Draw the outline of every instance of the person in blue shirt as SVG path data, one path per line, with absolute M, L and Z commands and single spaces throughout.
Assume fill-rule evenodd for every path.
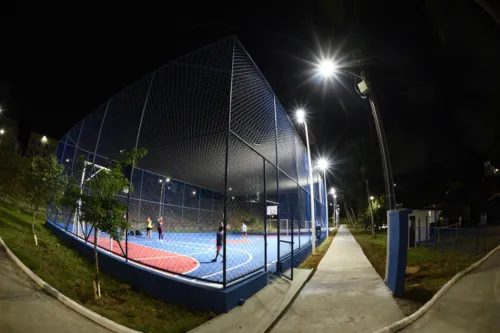
M 224 227 L 220 225 L 219 230 L 216 235 L 216 255 L 212 262 L 216 262 L 223 244 L 223 233 Z M 221 261 L 224 262 L 224 261 L 225 260 Z

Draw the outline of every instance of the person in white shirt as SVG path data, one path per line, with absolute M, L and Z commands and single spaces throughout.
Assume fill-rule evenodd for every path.
M 246 238 L 248 237 L 247 232 L 247 227 L 245 223 L 246 222 L 243 222 L 242 227 L 242 237 Z

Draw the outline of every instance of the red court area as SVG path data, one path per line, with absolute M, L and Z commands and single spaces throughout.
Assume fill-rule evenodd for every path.
M 199 264 L 198 261 L 191 257 L 176 253 L 128 242 L 128 253 L 129 259 L 175 273 L 183 274 L 191 271 L 197 268 Z M 110 238 L 98 238 L 98 246 L 108 251 L 110 251 L 122 257 L 125 250 L 125 242 L 121 242 L 121 246 L 114 240 L 110 242 Z M 89 236 L 88 242 L 93 243 L 94 241 L 93 236 Z

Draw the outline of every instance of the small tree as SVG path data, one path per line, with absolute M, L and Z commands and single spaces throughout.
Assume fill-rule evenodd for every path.
M 93 282 L 94 288 L 94 295 L 97 300 L 101 297 L 99 278 L 99 274 L 98 253 L 97 249 L 98 241 L 98 232 L 102 231 L 110 235 L 111 239 L 119 242 L 122 234 L 119 230 L 126 230 L 128 227 L 127 222 L 123 217 L 127 209 L 126 205 L 121 202 L 116 195 L 124 191 L 130 193 L 134 190 L 129 180 L 130 172 L 135 165 L 137 160 L 145 156 L 147 152 L 144 148 L 134 149 L 130 152 L 122 152 L 123 159 L 109 167 L 101 169 L 98 174 L 88 179 L 85 183 L 85 191 L 81 191 L 79 198 L 80 204 L 80 219 L 93 226 L 94 230 L 94 255 L 96 274 Z M 95 164 L 88 164 L 83 166 L 89 168 L 95 173 L 97 171 Z
M 38 243 L 35 230 L 36 213 L 41 210 L 42 207 L 46 208 L 49 203 L 56 205 L 58 205 L 64 194 L 64 186 L 67 182 L 67 178 L 64 172 L 64 167 L 58 163 L 55 155 L 47 157 L 34 156 L 32 160 L 31 165 L 28 169 L 24 178 L 24 189 L 27 200 L 33 206 L 32 230 L 36 246 Z

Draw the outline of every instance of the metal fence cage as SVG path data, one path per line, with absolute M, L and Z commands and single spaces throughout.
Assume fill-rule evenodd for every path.
M 82 155 L 88 162 L 104 166 L 119 158 L 120 151 L 140 147 L 146 148 L 148 153 L 131 172 L 132 191 L 118 195 L 128 206 L 127 218 L 131 226 L 125 241 L 126 258 L 157 269 L 192 278 L 226 285 L 256 271 L 265 269 L 277 260 L 280 253 L 266 245 L 265 236 L 278 237 L 267 229 L 266 201 L 278 202 L 285 216 L 281 225 L 301 232 L 293 236 L 297 248 L 310 244 L 310 227 L 319 224 L 325 237 L 327 222 L 325 214 L 326 192 L 321 175 L 314 171 L 315 222 L 311 223 L 308 170 L 306 149 L 294 126 L 269 85 L 239 41 L 232 37 L 210 45 L 175 61 L 144 77 L 104 103 L 74 126 L 62 137 L 56 154 L 68 173 L 81 180 L 82 190 L 94 171 L 82 172 L 75 162 Z M 49 219 L 72 232 L 77 231 L 78 213 L 67 208 L 48 211 Z M 215 234 L 222 221 L 226 230 L 226 241 L 222 256 L 225 260 L 224 266 L 211 265 L 215 252 Z M 156 231 L 159 216 L 163 217 L 164 239 L 142 238 L 134 234 L 137 229 L 144 234 L 147 217 L 151 217 Z M 101 248 L 122 255 L 105 235 L 99 235 Z M 249 238 L 238 238 L 244 222 L 248 228 Z M 92 237 L 89 226 L 85 226 L 77 236 Z M 288 213 L 283 207 L 294 207 Z M 158 230 L 153 238 L 161 237 Z M 193 267 L 191 259 L 199 263 Z

